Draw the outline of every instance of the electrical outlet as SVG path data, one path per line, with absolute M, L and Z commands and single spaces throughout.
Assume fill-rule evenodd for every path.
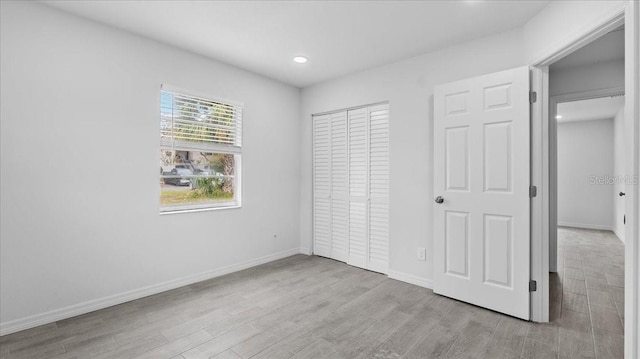
M 426 248 L 418 248 L 417 253 L 417 259 L 421 261 L 425 261 L 426 259 Z

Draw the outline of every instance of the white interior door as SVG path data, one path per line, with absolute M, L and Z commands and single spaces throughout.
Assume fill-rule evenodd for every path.
M 530 276 L 530 202 L 529 196 L 530 170 L 529 71 L 527 67 L 514 69 L 446 84 L 436 87 L 434 97 L 434 158 L 435 164 L 434 193 L 443 199 L 435 203 L 434 252 L 434 291 L 440 294 L 527 320 L 530 312 L 529 282 Z

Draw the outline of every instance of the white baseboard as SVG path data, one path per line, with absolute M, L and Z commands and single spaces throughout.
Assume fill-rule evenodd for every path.
M 310 248 L 307 248 L 301 247 L 299 253 L 307 255 L 312 255 L 312 252 Z
M 611 226 L 604 225 L 588 224 L 578 223 L 562 222 L 558 221 L 557 225 L 560 227 L 569 227 L 576 228 L 589 229 L 602 230 L 606 230 L 613 231 L 613 227 Z
M 429 289 L 433 289 L 432 280 L 422 277 L 409 274 L 402 272 L 391 270 L 389 270 L 388 275 L 389 278 L 401 281 Z
M 616 235 L 621 241 L 624 245 L 625 242 L 624 237 L 624 227 L 622 232 L 621 232 L 616 229 L 613 229 L 613 231 Z
M 301 252 L 301 248 L 296 248 L 262 257 L 223 267 L 165 282 L 152 285 L 110 296 L 81 303 L 39 314 L 2 323 L 0 323 L 0 336 L 9 334 L 80 315 L 156 294 L 216 277 L 252 267 L 297 254 Z

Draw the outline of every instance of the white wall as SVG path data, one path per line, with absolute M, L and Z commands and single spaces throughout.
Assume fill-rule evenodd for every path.
M 433 87 L 439 84 L 524 65 L 521 31 L 515 30 L 480 40 L 348 76 L 304 89 L 302 95 L 301 158 L 302 162 L 301 213 L 300 239 L 302 248 L 311 248 L 312 241 L 311 188 L 311 114 L 383 101 L 390 101 L 390 275 L 424 285 L 430 285 L 432 273 L 433 198 Z M 427 247 L 427 261 L 417 261 L 416 256 L 417 247 Z
M 625 178 L 626 172 L 625 133 L 624 106 L 618 112 L 613 120 L 613 137 L 614 152 L 613 169 L 613 176 L 617 178 Z M 624 224 L 625 206 L 626 197 L 620 197 L 618 193 L 626 191 L 626 186 L 624 181 L 616 181 L 613 186 L 613 196 L 614 200 L 613 211 L 613 230 L 620 239 L 624 242 L 625 230 Z
M 580 66 L 564 68 L 557 70 L 552 66 L 550 67 L 549 84 L 549 88 L 550 96 L 591 91 L 614 88 L 624 88 L 624 60 L 615 60 L 606 62 Z
M 3 332 L 59 318 L 179 284 L 299 251 L 299 118 L 300 90 L 227 65 L 53 10 L 37 3 L 1 2 L 1 162 L 0 319 Z M 244 102 L 243 208 L 159 216 L 158 154 L 159 87 L 161 83 Z
M 613 223 L 613 184 L 598 184 L 593 182 L 592 176 L 603 177 L 613 175 L 613 122 L 611 118 L 602 120 L 562 122 L 558 122 L 557 131 L 558 145 L 557 149 L 558 159 L 558 225 L 567 226 L 600 229 L 612 229 Z
M 612 18 L 614 14 L 621 12 L 628 1 L 622 0 L 593 0 L 591 1 L 552 1 L 544 8 L 523 27 L 523 38 L 525 57 L 527 64 L 535 64 L 540 61 L 575 41 L 584 33 L 585 29 L 589 29 L 596 24 L 600 24 L 607 19 Z

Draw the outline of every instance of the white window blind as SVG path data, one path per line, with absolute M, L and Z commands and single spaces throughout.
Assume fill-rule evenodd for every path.
M 242 106 L 236 103 L 205 98 L 169 89 L 164 86 L 161 90 L 160 115 L 160 212 L 171 212 L 200 209 L 234 207 L 240 206 L 240 169 L 242 138 Z
M 161 114 L 160 123 L 162 148 L 201 151 L 211 151 L 229 153 L 240 153 L 242 142 L 242 109 L 241 105 L 220 102 L 163 89 L 161 93 Z

